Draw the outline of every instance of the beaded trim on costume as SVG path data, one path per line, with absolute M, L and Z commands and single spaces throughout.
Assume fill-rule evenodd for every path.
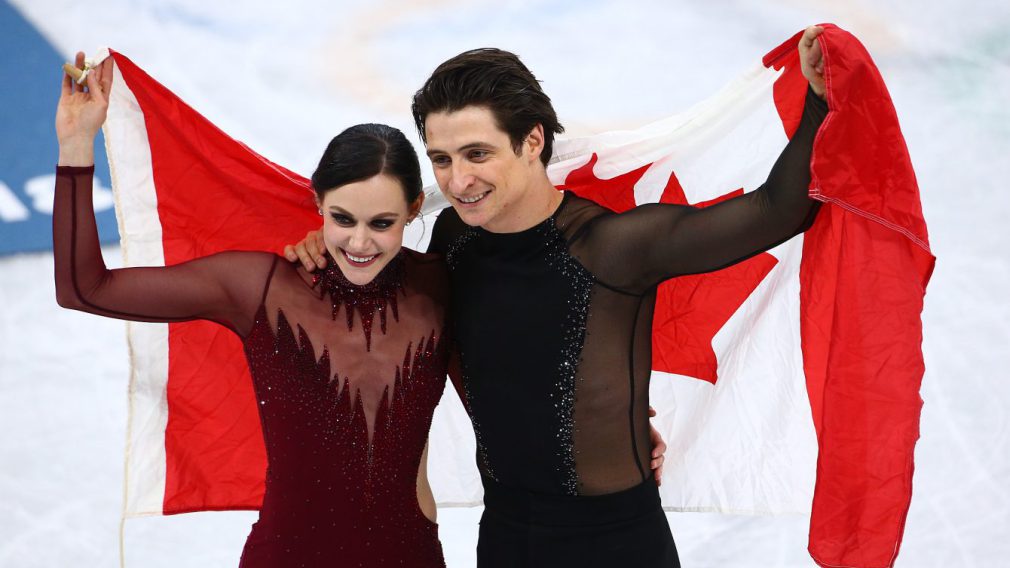
M 330 295 L 332 302 L 332 318 L 336 320 L 340 307 L 344 306 L 348 331 L 353 330 L 354 312 L 358 311 L 366 341 L 366 350 L 370 351 L 372 327 L 376 311 L 379 315 L 380 330 L 384 335 L 387 330 L 387 310 L 392 312 L 394 321 L 398 321 L 397 293 L 404 293 L 405 264 L 403 258 L 405 253 L 401 250 L 382 270 L 371 282 L 363 285 L 354 284 L 345 277 L 333 259 L 327 255 L 328 263 L 327 268 L 313 278 L 313 285 L 319 285 L 322 292 Z

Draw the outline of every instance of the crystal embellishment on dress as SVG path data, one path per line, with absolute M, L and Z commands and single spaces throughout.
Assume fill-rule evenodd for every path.
M 354 284 L 345 277 L 333 259 L 327 254 L 328 265 L 324 271 L 314 276 L 312 285 L 320 286 L 321 292 L 330 294 L 332 302 L 332 317 L 335 321 L 338 313 L 343 305 L 349 332 L 353 329 L 354 311 L 358 312 L 366 342 L 366 350 L 371 351 L 371 335 L 375 314 L 379 314 L 380 331 L 385 334 L 387 330 L 387 311 L 391 311 L 394 321 L 398 321 L 397 295 L 404 293 L 403 284 L 405 273 L 402 250 L 382 270 L 371 282 L 363 285 Z

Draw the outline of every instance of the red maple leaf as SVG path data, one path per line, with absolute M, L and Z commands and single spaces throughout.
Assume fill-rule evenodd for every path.
M 768 253 L 762 253 L 735 265 L 710 273 L 677 277 L 661 284 L 658 289 L 653 325 L 653 370 L 688 376 L 715 383 L 717 379 L 717 359 L 712 346 L 713 338 L 777 263 L 777 259 Z M 568 190 L 618 212 L 623 212 L 634 206 L 634 186 L 653 164 L 648 164 L 635 170 L 607 180 L 598 179 L 592 170 L 598 159 L 595 153 L 586 165 L 570 172 L 559 189 Z M 659 202 L 706 207 L 741 194 L 743 189 L 737 189 L 713 200 L 690 204 L 675 174 L 671 174 Z

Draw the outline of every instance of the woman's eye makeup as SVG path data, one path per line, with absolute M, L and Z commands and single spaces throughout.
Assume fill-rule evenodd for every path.
M 355 219 L 346 215 L 338 213 L 331 213 L 331 217 L 335 223 L 343 227 L 353 227 L 357 222 Z M 375 219 L 369 222 L 369 226 L 377 230 L 385 230 L 391 228 L 395 223 L 396 219 Z

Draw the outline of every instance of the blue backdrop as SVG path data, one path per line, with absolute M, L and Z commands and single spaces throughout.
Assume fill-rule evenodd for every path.
M 54 128 L 54 114 L 58 99 L 62 63 L 67 60 L 15 9 L 5 1 L 0 0 L 0 59 L 8 84 L 18 88 L 5 88 L 0 95 L 0 124 L 2 128 L 0 139 L 0 255 L 30 251 L 52 250 L 51 215 L 55 165 L 58 157 Z M 113 242 L 119 239 L 109 184 L 108 164 L 104 148 L 104 139 L 100 136 L 96 146 L 96 182 L 95 202 L 100 235 L 103 242 Z

